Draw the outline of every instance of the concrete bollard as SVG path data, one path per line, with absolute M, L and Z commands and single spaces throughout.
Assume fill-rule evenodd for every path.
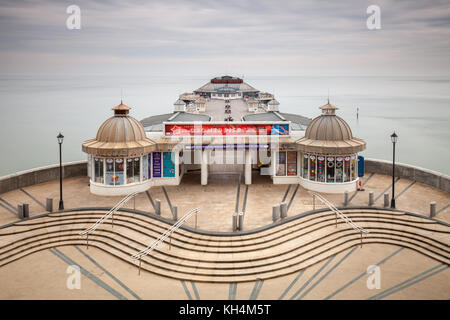
M 27 203 L 23 203 L 23 217 L 25 218 L 29 218 L 29 204 Z
M 161 215 L 161 200 L 159 199 L 155 199 L 155 212 L 157 215 Z
M 281 202 L 280 207 L 280 215 L 281 219 L 283 219 L 287 217 L 287 203 L 285 202 Z
M 19 203 L 18 206 L 17 210 L 18 216 L 20 219 L 24 219 L 24 216 L 23 203 Z
M 433 218 L 436 214 L 436 203 L 437 202 L 433 201 L 431 202 L 430 203 L 430 217 Z
M 384 194 L 384 207 L 389 207 L 389 193 L 387 192 L 385 193 Z
M 276 222 L 280 216 L 280 205 L 274 205 L 273 208 L 272 216 L 273 222 Z
M 241 232 L 244 228 L 244 216 L 243 212 L 240 212 L 239 215 L 239 229 Z
M 235 211 L 232 216 L 232 228 L 233 232 L 236 232 L 237 230 L 237 214 Z
M 178 207 L 177 205 L 173 205 L 172 207 L 173 211 L 172 212 L 174 221 L 178 221 Z
M 51 212 L 53 212 L 53 198 L 46 198 L 46 211 Z
M 344 196 L 344 206 L 347 206 L 349 201 L 349 192 L 347 191 L 345 191 Z
M 371 191 L 369 193 L 369 206 L 372 206 L 374 203 L 374 193 L 375 192 Z

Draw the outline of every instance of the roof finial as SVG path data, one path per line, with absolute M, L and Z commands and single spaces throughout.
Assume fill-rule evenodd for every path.
M 123 104 L 123 88 L 121 88 L 121 103 L 119 104 Z
M 328 90 L 328 96 L 327 103 L 329 104 L 330 103 L 329 98 L 329 87 Z

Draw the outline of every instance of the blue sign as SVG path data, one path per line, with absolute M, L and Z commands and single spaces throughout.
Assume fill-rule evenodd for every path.
M 362 156 L 358 156 L 358 177 L 363 177 L 364 175 L 365 168 L 364 167 L 364 157 Z
M 289 135 L 289 125 L 287 124 L 273 124 L 271 130 L 271 135 Z

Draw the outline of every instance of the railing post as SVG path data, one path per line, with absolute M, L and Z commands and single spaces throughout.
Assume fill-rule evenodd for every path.
M 90 248 L 89 247 L 89 241 L 88 243 L 89 240 L 88 239 L 89 233 L 87 233 L 86 238 L 86 249 Z
M 239 215 L 239 230 L 242 231 L 243 231 L 244 225 L 244 216 L 243 212 L 240 212 Z
M 112 213 L 112 229 L 114 226 L 114 210 Z
M 141 269 L 141 262 L 142 256 L 139 256 L 139 264 L 138 271 L 138 275 L 140 275 Z
M 287 216 L 287 203 L 285 202 L 281 202 L 280 207 L 280 215 L 281 219 L 285 219 Z
M 347 206 L 349 201 L 349 192 L 347 191 L 345 191 L 344 198 L 344 206 Z
M 361 239 L 360 237 L 361 241 L 361 247 L 362 249 L 362 244 L 363 234 L 361 231 L 360 233 Z
M 161 215 L 161 200 L 159 199 L 155 199 L 155 212 L 157 215 Z
M 169 236 L 169 250 L 171 250 L 171 233 Z
M 198 212 L 196 212 L 195 215 L 195 229 L 197 229 L 197 218 Z
M 274 205 L 273 208 L 272 214 L 272 218 L 273 222 L 276 222 L 278 219 L 280 215 L 280 206 L 278 205 Z
M 172 211 L 174 221 L 178 221 L 178 207 L 177 205 L 173 205 L 173 213 Z
M 50 197 L 46 198 L 46 211 L 51 212 L 53 212 L 53 198 L 48 198 Z
M 433 218 L 436 214 L 436 203 L 437 202 L 433 201 L 431 202 L 430 203 L 430 218 Z
M 387 192 L 385 193 L 384 194 L 384 207 L 388 207 L 389 205 L 389 193 Z
M 237 212 L 234 212 L 232 216 L 232 228 L 233 232 L 236 232 L 237 230 Z

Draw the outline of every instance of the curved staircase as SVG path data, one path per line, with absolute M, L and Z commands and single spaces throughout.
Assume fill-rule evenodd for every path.
M 166 243 L 159 246 L 149 255 L 142 258 L 142 269 L 166 277 L 201 282 L 240 282 L 279 277 L 296 272 L 319 262 L 331 256 L 355 246 L 378 243 L 399 246 L 411 249 L 440 262 L 448 265 L 450 261 L 449 249 L 450 229 L 446 224 L 415 215 L 378 208 L 366 208 L 354 209 L 340 209 L 348 217 L 369 232 L 362 237 L 331 211 L 320 210 L 290 218 L 284 222 L 259 231 L 232 234 L 200 233 L 188 228 L 179 229 L 171 237 L 171 247 Z M 75 211 L 59 212 L 16 223 L 10 226 L 0 229 L 0 267 L 39 251 L 55 247 L 77 245 L 86 246 L 86 239 L 78 234 L 100 219 L 108 210 L 81 210 Z M 102 224 L 89 237 L 89 247 L 94 247 L 107 252 L 129 263 L 134 263 L 131 257 L 159 237 L 171 224 L 153 215 L 125 210 L 114 213 L 114 226 L 110 218 Z

